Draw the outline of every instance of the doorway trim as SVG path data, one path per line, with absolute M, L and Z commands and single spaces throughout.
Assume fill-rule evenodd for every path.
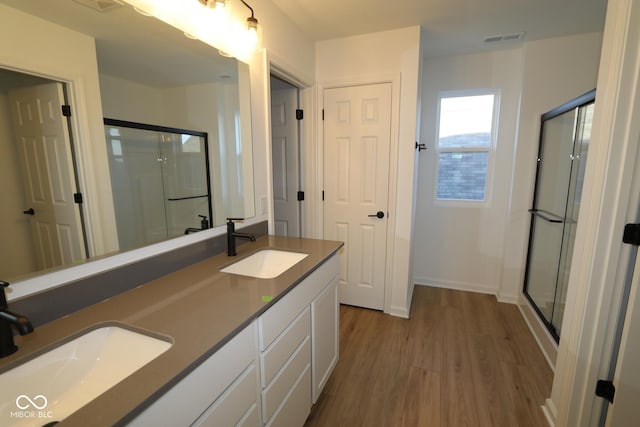
M 388 196 L 387 217 L 387 242 L 385 262 L 384 301 L 384 312 L 395 316 L 409 318 L 409 308 L 399 308 L 392 305 L 392 295 L 393 287 L 390 285 L 393 281 L 394 266 L 396 217 L 395 213 L 397 194 L 398 157 L 399 141 L 400 84 L 401 78 L 400 73 L 381 73 L 362 76 L 357 76 L 336 80 L 331 80 L 320 82 L 317 91 L 318 96 L 317 109 L 317 139 L 318 143 L 317 160 L 318 175 L 317 190 L 321 198 L 324 180 L 324 134 L 322 112 L 324 104 L 324 89 L 385 83 L 391 83 L 391 122 L 390 143 Z M 319 238 L 323 238 L 324 205 L 321 199 L 317 210 L 318 216 Z
M 301 206 L 301 237 L 314 238 L 322 238 L 322 234 L 318 230 L 319 217 L 317 212 L 321 207 L 320 193 L 317 192 L 318 182 L 318 171 L 317 167 L 318 145 L 315 138 L 317 122 L 315 119 L 317 115 L 315 105 L 317 96 L 316 87 L 306 79 L 301 77 L 281 60 L 272 54 L 268 52 L 266 74 L 268 101 L 266 122 L 268 127 L 267 132 L 269 140 L 269 165 L 273 165 L 271 155 L 272 150 L 271 107 L 270 96 L 271 92 L 270 79 L 272 75 L 289 83 L 298 88 L 299 106 L 304 112 L 304 119 L 299 122 L 300 177 L 301 189 L 305 194 L 305 199 Z M 274 219 L 272 172 L 272 167 L 267 170 L 269 182 L 269 233 L 273 235 Z

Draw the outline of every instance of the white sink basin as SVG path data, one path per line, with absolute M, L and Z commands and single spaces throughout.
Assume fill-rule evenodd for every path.
M 220 270 L 222 272 L 266 279 L 276 277 L 283 273 L 297 263 L 308 256 L 308 254 L 270 249 L 265 249 L 232 264 Z
M 53 421 L 59 421 L 65 418 L 167 350 L 172 344 L 166 341 L 114 325 L 111 325 L 92 330 L 18 366 L 0 374 L 0 426 L 41 426 Z

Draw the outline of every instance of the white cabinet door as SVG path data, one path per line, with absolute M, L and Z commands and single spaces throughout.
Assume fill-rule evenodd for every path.
M 322 390 L 333 370 L 337 362 L 339 354 L 339 320 L 338 297 L 338 277 L 336 276 L 332 282 L 314 300 L 311 305 L 312 317 L 312 381 L 313 387 L 312 394 L 313 402 L 315 404 Z

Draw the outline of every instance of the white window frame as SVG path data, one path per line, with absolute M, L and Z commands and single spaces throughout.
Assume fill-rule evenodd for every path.
M 482 88 L 478 89 L 473 89 L 440 91 L 437 98 L 436 121 L 434 142 L 435 164 L 434 191 L 434 205 L 438 206 L 459 207 L 485 207 L 491 205 L 493 184 L 495 150 L 497 145 L 501 92 L 500 88 Z M 449 148 L 441 150 L 439 146 L 439 131 L 440 125 L 441 103 L 443 98 L 478 96 L 493 95 L 494 99 L 492 117 L 492 121 L 489 147 L 459 147 Z M 440 153 L 447 153 L 488 152 L 484 200 L 458 199 L 440 199 L 437 197 L 438 191 L 438 184 L 440 164 Z

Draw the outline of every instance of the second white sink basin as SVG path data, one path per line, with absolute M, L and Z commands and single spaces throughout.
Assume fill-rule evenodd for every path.
M 242 275 L 264 279 L 273 278 L 278 276 L 308 256 L 308 254 L 278 250 L 270 249 L 266 249 L 255 253 L 220 270 L 221 272 Z
M 87 332 L 7 371 L 0 375 L 0 424 L 4 426 L 41 426 L 50 422 L 62 420 L 167 350 L 172 344 L 164 340 L 115 325 L 108 325 Z

